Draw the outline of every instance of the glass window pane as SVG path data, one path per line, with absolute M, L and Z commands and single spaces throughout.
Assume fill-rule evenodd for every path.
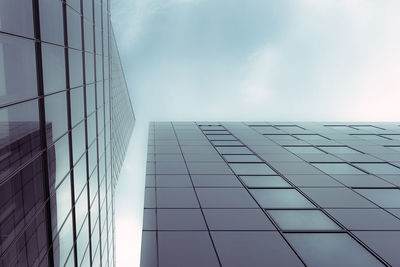
M 224 154 L 254 154 L 246 147 L 216 147 L 216 149 L 219 153 Z
M 381 135 L 381 136 L 394 140 L 400 140 L 400 134 L 392 134 L 388 135 Z
M 17 0 L 19 1 L 11 0 L 2 0 L 0 3 L 0 30 L 2 31 L 30 37 L 33 37 L 34 31 L 33 22 L 32 0 Z
M 303 196 L 295 189 L 251 189 L 250 192 L 258 202 L 263 208 L 294 208 L 292 209 L 301 208 L 312 208 L 315 206 Z
M 356 191 L 368 199 L 375 203 L 381 207 L 386 208 L 400 208 L 400 190 L 398 189 L 355 189 L 355 191 Z
M 310 141 L 327 140 L 327 138 L 317 134 L 304 134 L 300 135 L 292 135 L 295 136 L 297 138 L 302 139 L 300 140 Z
M 97 92 L 96 97 L 97 95 L 97 108 L 101 107 L 103 104 L 103 94 L 104 96 L 103 87 L 103 82 L 98 82 L 96 86 Z
M 94 55 L 90 53 L 86 52 L 85 55 L 85 66 L 86 84 L 88 84 L 93 83 L 95 79 L 94 76 L 95 67 L 94 66 Z
M 93 14 L 92 5 L 92 1 L 89 1 L 83 0 L 83 14 L 84 16 L 87 20 L 92 22 L 93 20 Z
M 55 192 L 51 192 L 50 201 L 52 221 L 51 219 L 53 233 L 59 230 L 66 219 L 71 210 L 71 187 L 69 174 L 57 188 Z
M 322 147 L 318 147 L 326 152 L 333 154 L 359 154 L 360 152 L 349 147 L 343 146 L 320 146 Z
M 312 165 L 316 167 L 322 171 L 328 174 L 363 174 L 365 173 L 361 171 L 346 163 L 313 163 Z
M 48 163 L 49 167 L 50 185 L 55 184 L 56 187 L 62 180 L 70 169 L 69 150 L 69 140 L 67 135 L 59 140 L 52 146 L 48 148 Z
M 94 52 L 93 41 L 93 24 L 85 20 L 84 21 L 84 32 L 85 40 L 84 38 L 85 44 L 85 50 L 93 53 Z M 83 1 L 86 2 L 92 2 L 90 1 Z
M 0 105 L 11 103 L 15 101 L 23 100 L 32 97 L 37 96 L 36 67 L 34 41 L 9 36 L 0 33 Z M 9 0 L 5 2 L 15 2 Z M 0 6 L 2 5 L 3 1 L 1 1 Z M 2 13 L 1 8 L 0 9 L 0 13 Z
M 83 153 L 84 153 L 86 144 L 85 143 L 85 126 L 84 122 L 83 122 L 78 125 L 72 130 L 72 139 L 73 153 L 73 157 L 74 163 L 80 158 Z
M 66 96 L 66 92 L 61 92 L 56 94 L 45 97 L 46 122 L 46 126 L 48 130 L 47 137 L 48 143 L 52 143 L 60 137 L 67 132 L 68 127 L 67 120 L 67 113 Z
M 339 266 L 383 266 L 377 259 L 347 234 L 341 233 L 311 233 L 299 234 L 287 234 L 285 235 L 288 240 L 300 255 L 307 266 L 321 266 L 321 262 L 325 266 L 329 267 L 330 266 L 334 267 Z
M 83 89 L 84 88 L 80 87 L 76 89 L 72 89 L 70 92 L 71 110 L 71 120 L 72 126 L 75 126 L 76 124 L 84 119 L 84 98 Z
M 69 7 L 67 7 L 67 19 L 68 27 L 67 25 L 68 31 L 68 43 L 69 47 L 75 48 L 78 49 L 82 49 L 81 32 L 81 17 L 79 14 Z
M 270 187 L 291 187 L 291 185 L 287 183 L 284 179 L 279 176 L 240 176 L 241 180 L 247 185 L 247 187 L 257 188 Z
M 95 111 L 96 108 L 95 103 L 96 98 L 95 93 L 95 88 L 94 84 L 92 84 L 86 86 L 86 101 L 87 113 L 88 115 Z
M 69 215 L 69 216 L 65 223 L 59 232 L 59 235 L 54 237 L 53 241 L 54 249 L 54 260 L 55 266 L 64 266 L 68 260 L 72 259 L 71 265 L 72 265 L 73 259 L 73 254 L 68 258 L 71 252 L 73 244 L 73 232 L 72 219 L 72 215 Z M 56 236 L 56 233 L 52 234 Z
M 73 49 L 69 49 L 69 66 L 70 84 L 70 88 L 75 88 L 73 87 L 81 86 L 83 83 L 83 73 L 82 56 L 82 52 Z
M 276 229 L 261 209 L 203 209 L 204 215 L 210 230 L 263 230 L 276 230 Z
M 268 212 L 273 218 L 277 223 L 282 230 L 299 230 L 303 231 L 314 230 L 321 230 L 319 231 L 328 230 L 339 230 L 341 229 L 338 225 L 322 212 L 319 210 L 269 210 Z
M 229 165 L 237 175 L 271 175 L 276 174 L 269 166 L 263 163 L 231 163 L 233 164 L 229 164 Z
M 0 180 L 10 174 L 21 165 L 27 162 L 41 150 L 41 145 L 39 119 L 38 105 L 37 100 L 34 100 L 0 109 L 0 155 L 1 161 Z
M 86 161 L 86 157 L 84 156 L 80 158 L 79 162 L 75 165 L 74 170 L 74 184 L 75 196 L 78 197 L 83 188 L 86 184 L 87 180 L 87 174 Z
M 325 153 L 320 150 L 314 147 L 308 146 L 297 146 L 289 147 L 291 146 L 286 146 L 285 148 L 293 153 L 298 154 L 320 154 Z
M 257 156 L 253 155 L 224 155 L 224 158 L 229 162 L 261 162 L 261 161 Z
M 80 1 L 82 0 L 68 0 L 66 1 L 68 5 L 75 9 L 75 10 L 79 12 L 80 10 L 80 3 L 81 5 Z M 87 0 L 83 0 L 84 2 Z
M 394 166 L 387 163 L 354 163 L 354 165 L 370 173 L 375 174 L 400 174 L 400 168 Z
M 290 135 L 279 135 L 275 134 L 277 135 L 263 135 L 266 137 L 274 141 L 290 141 L 297 140 L 296 138 Z
M 364 134 L 354 134 L 353 136 L 357 137 L 364 140 L 373 141 L 379 141 L 388 140 L 388 139 L 378 135 L 368 134 L 362 135 Z
M 43 74 L 44 90 L 45 94 L 51 93 L 60 90 L 66 89 L 65 57 L 64 51 L 63 47 L 42 43 L 42 50 L 43 70 Z
M 64 45 L 64 37 L 63 20 L 62 1 L 46 0 L 39 0 L 40 14 L 40 29 L 41 39 L 44 41 L 50 42 L 62 45 Z

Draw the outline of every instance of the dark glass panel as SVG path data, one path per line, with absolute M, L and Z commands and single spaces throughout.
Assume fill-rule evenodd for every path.
M 27 162 L 39 152 L 41 148 L 40 135 L 38 104 L 36 100 L 1 108 L 0 111 L 0 182 L 20 166 Z
M 74 126 L 79 122 L 83 120 L 84 116 L 84 98 L 83 89 L 84 88 L 80 87 L 70 91 L 71 109 L 71 120 L 72 126 Z
M 32 1 L 30 0 L 2 0 L 0 3 L 0 30 L 3 31 L 30 37 L 33 37 L 34 31 L 32 20 L 33 22 Z
M 67 7 L 67 19 L 68 27 L 67 25 L 68 31 L 68 46 L 74 48 L 78 49 L 82 49 L 81 30 L 81 16 L 71 8 Z
M 70 84 L 70 88 L 75 88 L 73 87 L 81 86 L 83 83 L 83 73 L 82 56 L 82 52 L 73 49 L 69 49 L 69 66 Z
M 78 125 L 72 130 L 72 139 L 73 155 L 73 159 L 74 163 L 78 160 L 85 151 L 86 146 L 85 139 L 85 126 L 84 122 L 83 122 Z
M 36 69 L 35 56 L 34 41 L 14 37 L 3 34 L 0 33 L 0 105 L 11 103 L 11 102 L 18 101 L 37 96 L 36 77 Z M 0 26 L 2 17 L 0 16 Z M 2 13 L 1 8 L 0 9 L 0 14 Z M 12 2 L 9 0 L 5 1 L 8 2 Z
M 65 135 L 52 146 L 48 148 L 48 162 L 49 170 L 50 184 L 54 186 L 58 186 L 58 185 L 62 180 L 70 169 L 69 150 L 69 142 L 68 135 Z
M 85 55 L 85 70 L 86 80 L 86 84 L 89 84 L 94 82 L 94 73 L 95 69 L 94 64 L 94 55 L 86 52 Z
M 47 139 L 48 143 L 52 143 L 60 137 L 67 132 L 68 127 L 67 120 L 67 113 L 66 96 L 66 92 L 61 92 L 56 94 L 45 97 L 46 122 L 48 131 L 47 135 Z
M 63 19 L 62 2 L 57 0 L 39 0 L 40 16 L 40 31 L 42 40 L 62 45 L 64 45 L 64 40 Z
M 96 97 L 95 92 L 95 85 L 93 84 L 86 86 L 86 103 L 87 113 L 88 115 L 95 111 L 96 107 L 95 106 Z
M 94 48 L 93 39 L 94 38 L 93 33 L 93 25 L 92 23 L 85 20 L 84 21 L 84 38 L 85 44 L 84 42 L 85 47 L 85 51 L 89 51 L 93 53 L 94 52 Z M 86 1 L 84 2 L 88 2 L 90 1 Z
M 60 90 L 66 89 L 65 70 L 65 56 L 63 47 L 42 43 L 42 49 L 43 71 L 43 76 L 44 90 L 45 94 L 51 93 Z

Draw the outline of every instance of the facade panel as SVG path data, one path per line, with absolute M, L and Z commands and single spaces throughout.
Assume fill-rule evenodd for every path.
M 0 236 L 0 266 L 115 266 L 114 233 L 114 190 L 135 120 L 114 37 L 111 26 L 108 0 L 56 0 L 22 1 L 6 0 L 0 2 Z
M 152 122 L 149 128 L 149 133 L 141 266 L 340 266 L 398 266 L 399 262 L 397 248 L 399 244 L 400 216 L 400 123 L 353 124 L 349 123 L 231 122 Z

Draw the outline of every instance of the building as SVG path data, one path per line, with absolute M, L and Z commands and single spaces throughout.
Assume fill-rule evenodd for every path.
M 38 0 L 1 0 L 0 5 L 0 266 L 115 266 L 114 215 L 114 190 L 135 120 L 111 25 L 108 0 Z
M 379 266 L 400 264 L 400 123 L 283 123 L 271 122 L 253 123 L 231 122 L 222 123 L 166 122 L 150 123 L 149 136 L 142 246 L 141 266 L 230 266 Z

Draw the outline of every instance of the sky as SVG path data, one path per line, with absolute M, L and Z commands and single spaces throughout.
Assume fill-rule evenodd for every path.
M 400 121 L 400 15 L 400 1 L 394 0 L 247 0 L 243 1 L 225 0 L 111 0 L 112 21 L 137 121 L 117 188 L 116 201 L 117 266 L 138 266 L 139 262 L 147 133 L 148 120 L 175 120 L 302 121 Z

